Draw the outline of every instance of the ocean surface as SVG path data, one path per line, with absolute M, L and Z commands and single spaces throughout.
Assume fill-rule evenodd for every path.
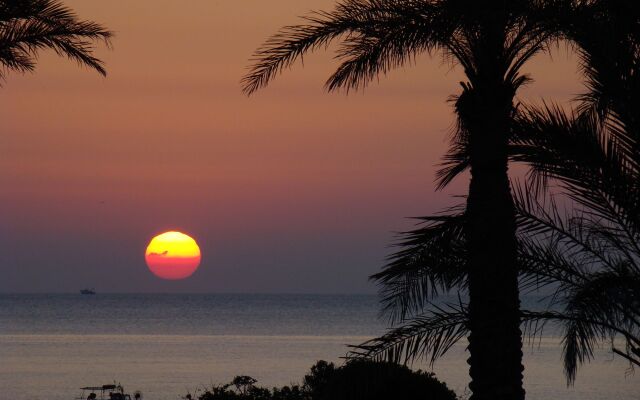
M 0 295 L 0 400 L 71 400 L 81 395 L 80 387 L 119 383 L 130 393 L 139 389 L 147 400 L 176 400 L 216 383 L 227 383 L 236 375 L 250 375 L 266 387 L 300 382 L 312 364 L 321 359 L 340 363 L 348 344 L 356 344 L 385 332 L 386 326 L 378 317 L 377 296 L 355 295 L 115 294 L 82 295 L 78 294 Z M 640 372 L 631 374 L 626 363 L 603 348 L 597 350 L 595 360 L 580 370 L 574 387 L 567 387 L 562 372 L 560 338 L 552 330 L 525 348 L 525 382 L 528 400 L 564 399 L 569 400 L 640 399 Z M 465 343 L 460 343 L 433 366 L 432 370 L 462 397 L 468 396 Z M 414 368 L 432 369 L 428 366 L 415 364 Z M 524 299 L 533 304 L 536 298 Z

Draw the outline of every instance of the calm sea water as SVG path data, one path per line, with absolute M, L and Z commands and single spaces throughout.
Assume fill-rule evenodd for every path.
M 0 399 L 69 400 L 78 396 L 80 387 L 119 382 L 130 392 L 141 389 L 146 399 L 173 400 L 213 383 L 227 383 L 237 374 L 251 375 L 265 386 L 280 385 L 298 382 L 316 360 L 322 359 L 340 362 L 347 349 L 345 344 L 356 344 L 384 332 L 386 326 L 377 319 L 378 304 L 375 296 L 297 295 L 203 295 L 137 294 L 57 295 L 0 295 Z M 596 360 L 581 370 L 574 388 L 567 388 L 562 373 L 559 339 L 550 333 L 525 350 L 527 399 L 539 400 L 556 399 L 578 400 L 613 399 L 640 399 L 640 374 L 629 375 L 627 364 L 602 349 L 598 351 Z M 435 373 L 460 395 L 466 394 L 467 374 L 465 344 L 461 343 L 433 367 Z

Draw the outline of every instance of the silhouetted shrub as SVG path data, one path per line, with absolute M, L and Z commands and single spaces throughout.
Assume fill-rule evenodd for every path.
M 335 369 L 326 381 L 326 385 L 318 393 L 318 397 L 312 397 L 312 400 L 385 400 L 396 399 L 409 400 L 413 399 L 428 400 L 453 400 L 457 398 L 455 393 L 447 387 L 445 383 L 439 381 L 433 374 L 420 371 L 413 371 L 405 366 L 391 363 L 358 360 L 349 362 L 345 366 Z
M 273 391 L 271 399 L 274 400 L 305 400 L 309 398 L 307 394 L 297 385 L 290 386 L 285 386 L 281 388 L 273 388 Z
M 248 376 L 236 376 L 230 384 L 214 386 L 199 397 L 199 400 L 397 400 L 456 400 L 456 395 L 444 383 L 437 380 L 433 374 L 420 371 L 413 371 L 405 366 L 389 363 L 358 360 L 339 367 L 325 361 L 318 361 L 304 378 L 302 387 L 296 385 L 270 389 L 255 386 L 256 380 Z
M 199 396 L 199 400 L 308 400 L 309 398 L 299 386 L 284 386 L 281 388 L 274 388 L 271 390 L 254 385 L 258 381 L 248 376 L 236 376 L 231 383 L 223 385 L 215 385 Z
M 322 398 L 330 380 L 334 375 L 336 371 L 335 364 L 321 360 L 312 366 L 309 374 L 305 375 L 303 382 L 303 388 L 306 394 L 313 400 Z
M 225 385 L 221 385 L 213 386 L 200 396 L 199 395 L 199 400 L 239 400 L 244 398 L 239 394 L 234 391 L 228 389 L 232 384 L 227 384 Z
M 238 393 L 242 395 L 246 395 L 249 390 L 253 388 L 257 380 L 249 376 L 237 376 L 232 380 L 231 384 L 235 386 Z

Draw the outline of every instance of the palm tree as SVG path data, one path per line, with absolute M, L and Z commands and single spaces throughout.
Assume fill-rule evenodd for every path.
M 544 312 L 522 311 L 522 321 L 536 333 L 544 322 L 555 321 L 564 327 L 564 356 L 565 372 L 569 383 L 574 380 L 578 365 L 591 359 L 596 341 L 611 340 L 612 351 L 636 366 L 640 366 L 640 179 L 640 126 L 638 122 L 640 70 L 640 6 L 629 0 L 600 0 L 575 10 L 571 24 L 563 24 L 567 37 L 576 44 L 587 81 L 588 93 L 582 97 L 578 113 L 569 115 L 558 107 L 530 108 L 519 114 L 510 145 L 511 159 L 532 164 L 531 187 L 516 189 L 516 212 L 519 231 L 519 249 L 520 279 L 523 290 L 552 284 L 556 288 L 550 299 L 553 310 Z M 460 207 L 440 215 L 421 219 L 427 225 L 403 235 L 401 250 L 393 255 L 383 271 L 372 277 L 381 284 L 385 310 L 393 321 L 405 321 L 403 325 L 376 339 L 356 347 L 352 356 L 414 358 L 425 354 L 440 355 L 467 333 L 469 316 L 467 305 L 462 303 L 436 308 L 428 306 L 425 297 L 443 291 L 466 289 L 469 277 L 468 267 L 459 250 L 466 248 L 465 209 Z M 469 156 L 466 142 L 458 141 L 448 156 L 448 164 L 439 176 L 446 182 L 466 167 Z M 554 179 L 577 208 L 574 212 L 564 213 L 553 199 L 539 200 L 547 179 Z M 624 348 L 618 348 L 615 338 L 623 338 Z
M 610 342 L 612 351 L 633 365 L 640 366 L 640 253 L 637 246 L 630 246 L 623 226 L 604 225 L 583 210 L 564 215 L 559 207 L 552 201 L 548 204 L 542 203 L 531 191 L 515 186 L 515 202 L 518 227 L 518 255 L 520 270 L 520 287 L 522 291 L 533 291 L 546 286 L 554 289 L 547 297 L 547 310 L 520 310 L 524 330 L 530 338 L 541 334 L 550 322 L 563 328 L 564 366 L 568 384 L 574 382 L 579 364 L 592 360 L 594 347 L 600 342 Z M 468 304 L 459 297 L 458 302 L 436 306 L 428 300 L 444 292 L 462 292 L 468 288 L 468 274 L 464 251 L 466 244 L 464 207 L 457 207 L 438 215 L 420 218 L 422 227 L 401 235 L 400 250 L 392 255 L 387 266 L 373 277 L 381 286 L 385 314 L 400 324 L 382 336 L 353 347 L 349 358 L 372 358 L 404 362 L 425 357 L 432 363 L 468 334 L 469 328 Z M 618 347 L 618 338 L 624 342 L 624 347 Z
M 341 42 L 337 56 L 343 62 L 325 84 L 328 90 L 363 88 L 371 79 L 412 61 L 420 53 L 440 52 L 448 59 L 462 66 L 467 78 L 455 103 L 458 120 L 457 136 L 468 143 L 471 177 L 465 217 L 466 247 L 470 300 L 468 313 L 471 388 L 473 400 L 524 399 L 518 283 L 516 229 L 514 209 L 508 177 L 508 139 L 515 110 L 513 100 L 517 90 L 528 80 L 519 70 L 532 56 L 541 51 L 558 30 L 550 17 L 568 12 L 570 7 L 559 1 L 398 0 L 342 0 L 332 12 L 317 12 L 307 16 L 303 24 L 286 27 L 266 42 L 255 54 L 251 71 L 242 80 L 245 93 L 250 94 L 265 86 L 281 71 L 291 66 L 306 53 L 326 47 L 332 40 Z
M 640 5 L 634 0 L 597 0 L 582 14 L 577 14 L 578 22 L 567 29 L 567 35 L 577 46 L 588 90 L 575 113 L 566 113 L 557 107 L 531 108 L 524 113 L 518 125 L 519 134 L 515 136 L 519 159 L 533 165 L 534 177 L 539 182 L 551 178 L 558 182 L 570 198 L 580 209 L 580 214 L 562 220 L 557 212 L 547 213 L 539 232 L 547 235 L 544 251 L 558 254 L 546 265 L 534 259 L 534 267 L 545 273 L 553 272 L 545 281 L 560 282 L 559 290 L 564 291 L 566 321 L 565 369 L 570 378 L 574 377 L 578 362 L 591 359 L 593 343 L 598 339 L 622 337 L 626 344 L 622 351 L 613 342 L 612 351 L 640 367 L 640 115 L 640 76 Z M 545 215 L 537 206 L 538 215 Z
M 36 63 L 38 52 L 43 49 L 53 49 L 58 55 L 65 56 L 97 71 L 102 75 L 106 75 L 103 63 L 93 55 L 93 42 L 102 41 L 109 45 L 112 33 L 102 26 L 94 22 L 79 20 L 75 13 L 57 0 L 0 0 L 0 79 L 4 79 L 7 71 L 28 72 L 34 70 Z

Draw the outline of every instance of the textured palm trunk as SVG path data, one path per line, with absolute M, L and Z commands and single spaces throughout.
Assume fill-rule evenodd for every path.
M 467 225 L 470 305 L 469 303 L 469 353 L 471 400 L 524 400 L 522 354 L 522 338 L 520 326 L 515 214 L 507 171 L 508 166 L 507 140 L 513 108 L 513 91 L 497 80 L 481 88 L 469 88 L 464 92 L 465 112 L 460 116 L 469 134 L 471 166 L 471 179 L 467 204 Z

